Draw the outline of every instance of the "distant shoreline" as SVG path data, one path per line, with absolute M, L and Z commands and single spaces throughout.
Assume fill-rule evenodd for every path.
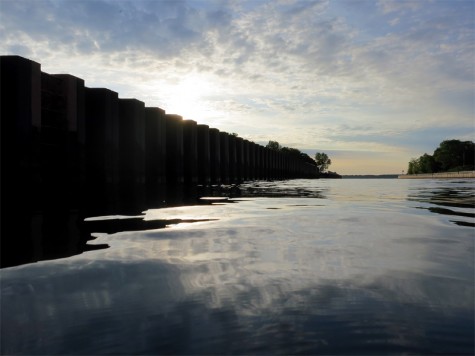
M 342 177 L 342 176 L 335 172 L 327 171 L 329 172 L 319 173 L 317 178 L 322 179 L 341 179 Z
M 382 175 L 343 175 L 342 178 L 345 179 L 396 179 L 398 178 L 398 174 L 384 174 Z
M 446 179 L 469 178 L 475 178 L 475 171 L 462 171 L 458 172 L 451 172 L 429 173 L 420 174 L 404 175 L 399 175 L 398 178 L 401 179 Z

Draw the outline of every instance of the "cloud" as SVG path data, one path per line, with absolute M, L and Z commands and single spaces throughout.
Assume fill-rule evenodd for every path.
M 422 2 L 413 1 L 387 0 L 380 0 L 377 4 L 381 9 L 384 14 L 392 13 L 397 12 L 399 13 L 404 12 L 413 12 L 417 10 L 422 6 Z
M 32 40 L 42 42 L 47 41 L 60 43 L 70 49 L 78 43 L 84 44 L 78 48 L 80 54 L 89 54 L 91 49 L 99 49 L 104 52 L 120 52 L 128 50 L 142 50 L 165 57 L 175 56 L 179 55 L 182 49 L 189 46 L 194 46 L 201 49 L 206 42 L 204 29 L 208 27 L 212 28 L 213 22 L 220 18 L 214 12 L 207 17 L 201 12 L 187 6 L 185 2 L 175 1 L 132 2 L 126 1 L 74 1 L 62 2 L 42 1 L 40 6 L 24 6 L 32 3 L 23 1 L 15 2 L 11 1 L 2 6 L 2 12 L 7 13 L 5 26 L 12 30 L 20 30 L 29 35 Z M 91 43 L 89 48 L 84 43 Z
M 225 131 L 238 132 L 241 136 L 261 140 L 276 139 L 283 144 L 304 148 L 316 147 L 346 149 L 353 147 L 387 150 L 382 141 L 389 140 L 391 148 L 398 147 L 402 155 L 413 131 L 422 133 L 433 128 L 462 128 L 473 133 L 473 98 L 475 38 L 473 31 L 473 2 L 458 1 L 454 3 L 394 1 L 375 2 L 281 1 L 3 1 L 0 10 L 0 49 L 3 54 L 19 54 L 40 62 L 47 73 L 67 72 L 85 79 L 86 85 L 107 87 L 119 92 L 122 97 L 133 97 L 196 120 L 214 125 Z M 180 103 L 179 93 L 184 87 L 189 91 Z M 191 80 L 196 86 L 183 85 Z

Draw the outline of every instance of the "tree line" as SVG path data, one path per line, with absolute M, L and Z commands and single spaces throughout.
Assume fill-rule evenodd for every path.
M 454 140 L 446 140 L 442 142 L 432 155 L 425 153 L 418 158 L 412 158 L 409 163 L 408 166 L 407 174 L 433 173 L 442 172 L 461 171 L 474 170 L 475 166 L 475 144 L 471 141 L 463 141 L 452 139 Z
M 268 149 L 281 152 L 290 156 L 295 157 L 307 163 L 314 165 L 318 171 L 318 172 L 323 173 L 327 170 L 331 163 L 331 160 L 326 153 L 321 153 L 317 152 L 313 160 L 308 154 L 304 153 L 297 149 L 293 148 L 285 147 L 280 145 L 279 142 L 270 140 L 266 146 Z

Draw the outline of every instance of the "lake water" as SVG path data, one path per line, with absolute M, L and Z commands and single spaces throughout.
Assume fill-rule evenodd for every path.
M 338 180 L 297 180 L 282 182 L 260 182 L 241 185 L 236 198 L 204 199 L 199 205 L 147 210 L 137 217 L 117 216 L 92 217 L 84 223 L 95 227 L 93 244 L 109 247 L 70 257 L 1 269 L 1 354 L 408 354 L 474 354 L 474 295 L 475 181 L 371 179 L 365 180 Z M 153 221 L 160 221 L 165 228 L 155 228 Z M 145 220 L 137 226 L 123 222 Z M 123 230 L 132 225 L 140 231 Z

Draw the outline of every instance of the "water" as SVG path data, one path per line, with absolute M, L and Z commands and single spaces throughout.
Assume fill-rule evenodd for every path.
M 66 258 L 1 269 L 1 349 L 3 354 L 367 354 L 474 354 L 474 259 L 475 193 L 474 181 L 424 180 L 299 180 L 284 182 L 260 182 L 240 186 L 239 198 L 207 200 L 210 204 L 146 210 L 141 217 L 149 230 L 123 231 L 125 216 L 93 217 L 86 222 L 96 228 L 94 244 L 109 247 Z

